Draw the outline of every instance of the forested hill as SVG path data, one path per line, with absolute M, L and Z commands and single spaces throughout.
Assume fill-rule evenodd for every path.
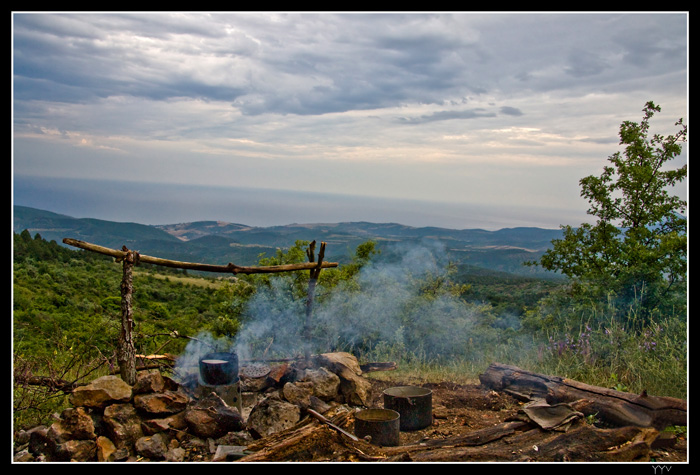
M 262 254 L 273 256 L 278 248 L 290 248 L 297 240 L 327 242 L 326 259 L 343 263 L 352 255 L 358 245 L 369 240 L 375 241 L 385 257 L 390 256 L 395 249 L 418 245 L 427 246 L 454 262 L 462 265 L 510 273 L 530 275 L 540 271 L 522 266 L 522 262 L 536 259 L 551 245 L 551 241 L 561 237 L 561 231 L 529 227 L 511 228 L 492 231 L 477 229 L 456 230 L 433 227 L 414 227 L 393 223 L 348 222 L 344 223 L 292 224 L 282 226 L 260 227 L 214 221 L 206 221 L 154 226 L 135 223 L 126 223 L 87 218 L 76 218 L 43 210 L 14 205 L 13 232 L 19 233 L 26 229 L 33 235 L 40 234 L 42 238 L 59 243 L 67 237 L 117 249 L 125 245 L 129 248 L 151 256 L 180 260 L 217 264 L 232 262 L 242 265 L 255 265 Z

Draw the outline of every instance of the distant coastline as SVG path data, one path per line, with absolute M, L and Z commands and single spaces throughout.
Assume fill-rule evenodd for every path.
M 254 226 L 269 226 L 305 223 L 364 221 L 380 223 L 397 223 L 417 227 L 432 226 L 450 229 L 476 229 L 495 230 L 521 226 L 557 229 L 562 224 L 579 225 L 586 217 L 570 215 L 562 211 L 509 208 L 479 205 L 451 204 L 294 191 L 203 186 L 35 177 L 15 175 L 13 179 L 13 204 L 42 209 L 71 216 L 155 225 L 173 224 L 209 220 L 244 224 Z

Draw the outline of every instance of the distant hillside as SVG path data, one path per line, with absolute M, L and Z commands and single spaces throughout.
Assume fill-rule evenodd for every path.
M 89 218 L 77 218 L 42 210 L 14 205 L 13 229 L 18 233 L 25 229 L 29 230 L 32 235 L 38 233 L 45 239 L 49 241 L 54 240 L 59 243 L 66 237 L 77 239 L 112 248 L 120 248 L 124 245 L 130 248 L 145 240 L 160 240 L 168 242 L 176 242 L 177 238 L 166 232 L 151 226 L 134 223 L 121 223 Z
M 259 227 L 216 221 L 206 221 L 154 226 L 106 221 L 97 219 L 77 218 L 21 206 L 14 206 L 14 231 L 18 233 L 26 229 L 33 235 L 38 233 L 45 239 L 61 243 L 63 238 L 68 237 L 118 249 L 124 245 L 147 255 L 172 259 L 217 264 L 232 262 L 242 265 L 255 265 L 261 254 L 273 255 L 278 248 L 288 248 L 298 240 L 327 242 L 326 259 L 344 263 L 351 257 L 358 245 L 368 240 L 375 240 L 385 259 L 407 246 L 428 245 L 438 250 L 447 258 L 461 265 L 524 275 L 546 275 L 543 271 L 522 266 L 523 261 L 537 259 L 551 244 L 552 240 L 561 237 L 561 231 L 526 227 L 488 231 L 479 229 L 457 230 L 433 227 L 414 227 L 393 223 L 348 222 L 344 223 L 293 224 L 283 226 Z

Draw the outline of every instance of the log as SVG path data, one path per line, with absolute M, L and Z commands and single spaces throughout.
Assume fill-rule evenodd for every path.
M 584 415 L 594 415 L 611 425 L 620 427 L 625 426 L 650 427 L 660 430 L 673 425 L 687 426 L 687 401 L 675 398 L 649 395 L 645 393 L 635 394 L 587 384 L 566 378 L 535 373 L 513 366 L 494 363 L 479 377 L 482 385 L 491 389 L 517 395 L 531 400 L 544 399 L 548 404 L 567 403 L 584 400 L 590 403 L 582 405 Z

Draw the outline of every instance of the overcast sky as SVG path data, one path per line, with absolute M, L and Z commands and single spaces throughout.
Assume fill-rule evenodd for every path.
M 651 99 L 663 109 L 651 122 L 662 134 L 676 132 L 675 120 L 688 117 L 688 13 L 405 13 L 134 13 L 13 13 L 14 175 L 120 180 L 326 192 L 362 196 L 551 210 L 561 224 L 569 215 L 577 225 L 588 204 L 580 197 L 579 179 L 599 173 L 610 155 L 619 150 L 617 133 L 622 120 L 641 121 L 644 104 Z

